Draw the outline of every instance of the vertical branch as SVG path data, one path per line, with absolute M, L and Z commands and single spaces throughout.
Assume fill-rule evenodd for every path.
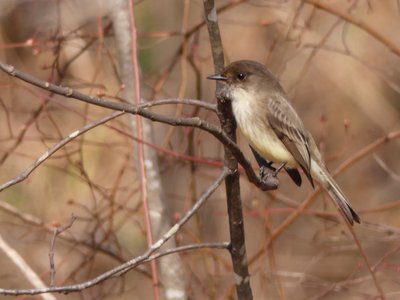
M 250 283 L 245 242 L 243 216 L 239 180 L 238 163 L 230 150 L 226 147 L 224 149 L 225 154 L 224 159 L 225 166 L 232 170 L 237 170 L 225 178 L 225 182 L 229 220 L 229 224 L 231 244 L 230 251 L 236 284 L 236 287 L 238 299 L 253 299 Z M 224 55 L 217 18 L 217 10 L 215 6 L 214 0 L 204 0 L 205 15 L 215 68 L 217 73 L 223 69 L 224 65 Z M 236 125 L 234 119 L 230 102 L 223 98 L 220 93 L 221 83 L 217 82 L 216 93 L 218 100 L 218 115 L 223 129 L 232 140 L 236 142 Z
M 124 88 L 122 97 L 130 101 L 142 101 L 140 86 L 140 68 L 137 57 L 136 27 L 134 21 L 133 1 L 127 0 L 108 0 L 108 6 L 111 11 L 119 62 L 120 75 Z M 143 143 L 138 143 L 136 148 L 134 143 L 134 153 L 141 151 L 139 164 L 137 168 L 141 175 L 142 185 L 142 196 L 143 200 L 151 199 L 148 204 L 147 215 L 151 221 L 151 230 L 147 227 L 147 233 L 152 232 L 153 237 L 158 238 L 162 232 L 166 231 L 170 226 L 170 216 L 167 210 L 161 177 L 159 170 L 158 159 L 156 150 L 149 148 L 143 149 Z M 158 260 L 161 280 L 164 288 L 164 298 L 168 300 L 180 300 L 186 299 L 186 286 L 184 268 L 179 255 L 170 255 Z M 139 121 L 132 116 L 131 123 L 132 131 L 137 132 L 139 140 L 143 141 L 150 144 L 156 144 L 153 133 L 153 129 L 151 121 L 142 119 Z M 175 240 L 171 239 L 167 243 L 166 247 L 175 248 Z M 158 284 L 158 279 L 153 277 L 153 282 L 156 288 Z M 151 266 L 155 271 L 155 263 Z M 158 288 L 154 291 L 158 296 Z M 141 126 L 139 133 L 137 126 Z
M 139 170 L 141 185 L 141 197 L 144 213 L 145 225 L 146 227 L 147 243 L 150 248 L 153 243 L 153 238 L 152 227 L 149 212 L 147 185 L 147 177 L 145 165 L 144 148 L 143 143 L 138 143 L 138 148 L 137 148 L 139 164 Z M 131 30 L 131 52 L 134 81 L 135 100 L 136 104 L 140 104 L 141 100 L 141 93 L 139 68 L 137 48 L 137 36 L 135 16 L 134 5 L 133 0 L 129 0 L 129 11 Z M 155 300 L 159 299 L 159 291 L 158 287 L 159 283 L 157 267 L 155 260 L 149 263 L 151 267 Z M 142 124 L 140 116 L 136 116 L 136 127 L 137 137 L 141 140 L 143 140 L 143 135 Z

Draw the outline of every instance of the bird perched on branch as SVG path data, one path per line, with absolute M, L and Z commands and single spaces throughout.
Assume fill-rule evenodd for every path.
M 233 114 L 239 127 L 244 135 L 248 140 L 255 157 L 261 168 L 260 174 L 264 176 L 276 176 L 281 169 L 285 168 L 290 176 L 297 185 L 301 186 L 301 177 L 297 169 L 301 168 L 304 172 L 313 187 L 314 187 L 314 179 L 321 184 L 335 202 L 349 223 L 353 225 L 354 222 L 361 223 L 358 215 L 350 205 L 346 197 L 328 171 L 316 144 L 313 138 L 288 100 L 286 94 L 275 76 L 262 64 L 247 60 L 240 60 L 232 63 L 225 68 L 222 73 L 213 75 L 207 78 L 223 82 L 220 92 L 223 98 L 231 101 Z M 273 162 L 280 165 L 276 168 L 272 167 Z

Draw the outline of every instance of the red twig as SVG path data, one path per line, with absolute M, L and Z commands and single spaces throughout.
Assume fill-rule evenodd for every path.
M 148 202 L 147 195 L 147 179 L 144 158 L 144 146 L 142 143 L 138 143 L 138 155 L 140 172 L 141 182 L 141 196 L 143 205 L 147 237 L 147 241 L 149 248 L 153 244 L 153 240 L 151 224 L 149 212 Z M 135 100 L 138 106 L 141 101 L 140 76 L 139 71 L 139 67 L 137 49 L 137 32 L 135 20 L 134 1 L 130 0 L 129 3 L 129 10 L 131 26 L 132 49 L 132 53 L 133 69 L 135 81 Z M 154 292 L 154 296 L 156 300 L 158 300 L 160 297 L 158 285 L 159 284 L 156 262 L 151 260 L 150 264 L 152 272 L 152 276 Z M 142 124 L 140 116 L 136 116 L 137 136 L 139 139 L 143 139 Z

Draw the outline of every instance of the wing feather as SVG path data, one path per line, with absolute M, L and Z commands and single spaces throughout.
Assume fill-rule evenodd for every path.
M 292 155 L 303 170 L 313 187 L 314 185 L 311 175 L 311 158 L 309 146 L 309 133 L 305 128 L 303 123 L 291 105 L 287 101 L 280 93 L 271 96 L 268 102 L 268 110 L 267 117 L 272 128 L 276 134 Z

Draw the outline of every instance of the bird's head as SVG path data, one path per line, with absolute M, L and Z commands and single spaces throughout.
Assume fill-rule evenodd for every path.
M 280 87 L 278 81 L 272 73 L 263 65 L 257 62 L 248 60 L 239 60 L 241 61 L 236 61 L 228 65 L 221 73 L 212 75 L 207 77 L 208 79 L 220 81 L 224 83 L 222 88 L 224 96 L 230 100 L 234 100 L 233 94 L 238 90 L 248 93 L 253 93 L 256 91 L 268 90 L 268 85 L 278 86 Z

